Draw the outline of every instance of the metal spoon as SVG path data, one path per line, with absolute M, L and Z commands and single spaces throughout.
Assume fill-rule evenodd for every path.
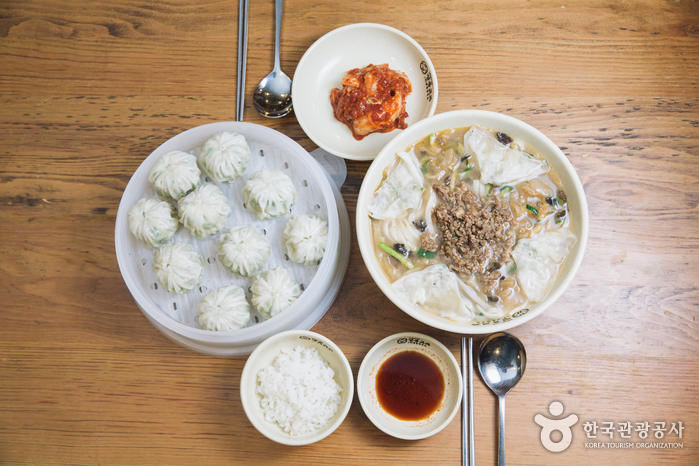
M 482 342 L 479 348 L 478 359 L 479 370 L 484 381 L 499 398 L 499 431 L 498 454 L 498 466 L 505 466 L 505 396 L 519 381 L 524 373 L 526 366 L 526 352 L 520 340 L 512 334 L 502 332 L 491 335 Z
M 271 118 L 278 118 L 287 115 L 292 109 L 292 98 L 291 93 L 292 81 L 280 68 L 280 48 L 281 26 L 283 4 L 283 0 L 276 0 L 275 5 L 276 33 L 275 31 L 275 57 L 273 70 L 264 78 L 259 83 L 253 94 L 253 104 L 255 108 L 261 115 Z

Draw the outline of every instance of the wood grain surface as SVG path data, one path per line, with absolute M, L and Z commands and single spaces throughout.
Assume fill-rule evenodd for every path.
M 0 3 L 0 324 L 0 464 L 163 464 L 461 464 L 461 430 L 458 416 L 443 432 L 422 441 L 402 441 L 383 434 L 366 418 L 356 397 L 345 421 L 332 436 L 306 447 L 286 447 L 267 440 L 248 422 L 240 404 L 239 381 L 245 359 L 221 359 L 195 354 L 168 341 L 142 316 L 123 281 L 115 257 L 114 228 L 119 199 L 136 167 L 161 143 L 191 127 L 235 117 L 238 5 L 237 1 L 184 0 L 88 2 L 72 0 L 5 0 Z M 589 204 L 590 237 L 584 261 L 572 285 L 549 311 L 512 331 L 526 344 L 529 361 L 524 379 L 507 397 L 508 463 L 522 465 L 699 465 L 699 4 L 696 0 L 466 1 L 373 1 L 286 0 L 282 36 L 282 68 L 290 77 L 306 49 L 325 33 L 352 22 L 377 22 L 403 30 L 421 44 L 435 64 L 439 86 L 438 112 L 474 108 L 506 113 L 539 128 L 563 149 L 582 180 Z M 363 264 L 353 231 L 350 267 L 337 300 L 313 330 L 331 338 L 346 354 L 356 375 L 364 355 L 375 343 L 394 332 L 415 331 L 435 336 L 460 359 L 460 336 L 427 327 L 404 314 L 380 293 Z M 275 121 L 259 117 L 251 106 L 252 89 L 271 70 L 274 43 L 273 0 L 250 1 L 245 120 L 277 129 L 310 150 L 315 148 L 292 115 Z M 684 422 L 683 438 L 668 432 L 660 442 L 680 443 L 672 448 L 595 449 L 586 442 L 643 442 L 634 431 L 630 440 L 598 434 L 597 440 L 587 440 L 581 424 L 585 422 Z M 476 375 L 476 459 L 479 464 L 496 464 L 497 400 Z M 542 447 L 534 415 L 544 414 L 554 399 L 579 416 L 570 448 L 554 454 Z M 348 178 L 342 190 L 354 226 L 355 201 L 369 162 L 348 162 Z

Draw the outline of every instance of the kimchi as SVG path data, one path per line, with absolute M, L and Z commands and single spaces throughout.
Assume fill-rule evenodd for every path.
M 330 98 L 335 118 L 349 127 L 355 140 L 361 140 L 368 135 L 375 132 L 385 133 L 395 130 L 408 128 L 405 120 L 408 116 L 406 109 L 406 98 L 412 91 L 412 86 L 406 74 L 400 71 L 389 69 L 388 64 L 376 65 L 371 64 L 366 67 L 353 69 L 347 72 L 341 83 L 342 89 L 332 88 Z

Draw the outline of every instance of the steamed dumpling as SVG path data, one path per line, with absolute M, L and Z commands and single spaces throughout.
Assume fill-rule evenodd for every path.
M 285 250 L 290 260 L 307 266 L 314 265 L 323 257 L 327 243 L 328 231 L 328 226 L 327 221 L 317 216 L 309 215 L 294 215 L 290 219 L 284 226 L 282 234 L 282 242 Z
M 575 237 L 567 227 L 555 230 L 550 230 L 530 238 L 520 239 L 513 250 L 512 257 L 516 265 L 516 275 L 520 286 L 531 302 L 538 302 L 543 298 L 556 277 L 559 267 L 576 241 Z
M 215 184 L 235 181 L 247 172 L 249 163 L 251 159 L 251 152 L 244 136 L 236 133 L 221 132 L 216 134 L 205 142 L 200 155 L 199 161 L 204 171 Z
M 268 270 L 262 274 L 255 277 L 251 285 L 252 303 L 263 317 L 268 318 L 274 317 L 287 308 L 301 295 L 301 288 L 293 279 L 292 275 L 288 271 L 282 267 Z
M 194 250 L 190 244 L 183 242 L 178 242 L 174 243 L 169 243 L 155 251 L 152 267 L 154 273 L 159 282 L 167 291 L 179 294 L 185 293 L 197 286 L 200 282 L 204 272 L 205 264 L 204 258 Z
M 531 179 L 546 172 L 547 166 L 545 161 L 536 159 L 517 149 L 503 145 L 491 132 L 474 124 L 464 136 L 464 143 L 467 153 L 475 156 L 481 176 L 479 181 L 483 184 L 492 184 L 498 186 L 509 184 L 514 184 Z
M 161 200 L 150 198 L 143 198 L 130 208 L 127 215 L 129 228 L 134 237 L 147 246 L 152 248 L 156 248 L 168 242 L 175 234 L 179 226 L 178 217 L 174 208 L 168 203 Z
M 394 219 L 409 211 L 413 211 L 419 208 L 422 198 L 424 179 L 414 159 L 414 155 L 399 151 L 397 160 L 389 168 L 388 176 L 375 193 L 367 210 L 370 216 L 375 219 Z
M 231 229 L 219 239 L 217 252 L 220 262 L 232 272 L 246 277 L 254 275 L 265 266 L 270 256 L 272 249 L 270 244 L 264 235 L 254 228 L 247 226 L 239 226 Z
M 393 289 L 400 297 L 431 314 L 450 319 L 459 322 L 470 322 L 474 317 L 473 304 L 460 293 L 459 279 L 454 272 L 450 271 L 446 265 L 439 263 L 428 267 L 422 270 L 408 273 L 392 284 Z
M 244 290 L 240 287 L 233 285 L 218 288 L 204 297 L 197 307 L 199 324 L 206 330 L 215 331 L 222 331 L 239 329 L 246 325 L 250 319 L 250 306 L 246 298 Z
M 194 191 L 178 201 L 179 218 L 181 223 L 186 227 L 195 238 L 204 239 L 216 234 L 224 228 L 231 212 L 230 206 L 226 198 L 219 188 L 211 184 L 199 185 Z
M 201 173 L 197 165 L 196 157 L 190 154 L 180 151 L 173 151 L 166 154 L 155 164 L 150 173 L 149 180 L 158 195 L 166 199 L 171 199 L 178 200 L 194 189 L 199 183 Z
M 257 215 L 259 219 L 263 220 L 285 215 L 289 213 L 297 198 L 297 192 L 290 178 L 279 170 L 263 169 L 256 173 L 246 181 L 243 190 L 243 197 L 247 210 Z

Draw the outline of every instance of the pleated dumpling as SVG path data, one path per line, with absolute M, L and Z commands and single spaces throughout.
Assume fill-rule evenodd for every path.
M 292 181 L 287 175 L 278 170 L 266 169 L 262 169 L 256 173 L 246 181 L 242 192 L 245 205 L 248 211 L 257 215 L 259 219 L 264 220 L 285 215 L 289 213 L 296 201 L 297 193 Z
M 233 285 L 220 287 L 211 293 L 207 294 L 197 306 L 198 316 L 198 320 L 203 329 L 213 331 L 222 331 L 239 329 L 246 325 L 250 319 L 250 306 L 246 298 L 244 290 L 240 287 Z
M 154 273 L 159 282 L 167 291 L 179 294 L 183 294 L 191 290 L 199 284 L 204 273 L 205 263 L 204 258 L 194 250 L 190 244 L 183 242 L 178 242 L 174 243 L 169 243 L 155 251 L 152 267 Z
M 239 226 L 231 229 L 219 238 L 217 253 L 222 264 L 232 272 L 245 277 L 254 275 L 264 268 L 270 256 L 272 249 L 270 244 L 264 235 L 254 228 L 247 226 Z
M 225 132 L 221 132 L 214 135 L 204 143 L 199 159 L 200 164 L 205 172 L 214 183 L 219 183 L 232 182 L 239 178 L 247 172 L 249 163 L 251 159 L 251 153 L 250 148 L 246 141 L 245 137 L 241 134 Z
M 194 189 L 199 183 L 201 173 L 197 164 L 196 156 L 177 150 L 165 154 L 161 159 L 156 162 L 149 175 L 149 181 L 153 186 L 157 194 L 165 199 L 171 199 L 178 200 Z
M 152 198 L 143 198 L 130 208 L 127 215 L 129 228 L 134 237 L 147 246 L 152 248 L 156 248 L 165 244 L 174 236 L 179 226 L 177 213 L 173 207 L 167 202 Z
M 217 186 L 210 184 L 207 184 L 199 186 L 189 194 L 178 201 L 179 220 L 190 232 L 195 238 L 204 239 L 214 235 L 224 228 L 231 212 L 230 206 L 225 196 Z
M 301 288 L 294 280 L 292 276 L 287 270 L 282 267 L 268 270 L 262 274 L 255 277 L 251 285 L 252 303 L 260 314 L 266 318 L 274 317 L 287 308 L 301 295 Z
M 317 216 L 309 215 L 292 215 L 285 225 L 282 232 L 282 240 L 283 246 L 290 260 L 305 265 L 316 265 L 319 260 L 323 257 L 327 243 L 328 233 L 328 226 L 327 221 Z

